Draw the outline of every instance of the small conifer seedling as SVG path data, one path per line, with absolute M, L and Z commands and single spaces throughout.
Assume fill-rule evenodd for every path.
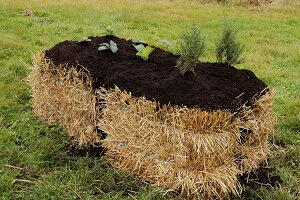
M 244 46 L 237 41 L 236 36 L 237 32 L 233 29 L 231 25 L 226 24 L 224 27 L 223 31 L 219 40 L 216 44 L 216 54 L 217 62 L 222 63 L 226 63 L 231 65 L 238 64 L 243 62 L 243 58 L 241 56 L 244 49 Z
M 199 57 L 203 55 L 206 46 L 204 40 L 204 38 L 200 32 L 199 28 L 197 28 L 195 24 L 193 24 L 189 32 L 185 33 L 181 36 L 181 41 L 179 44 L 179 50 L 180 57 L 177 62 L 177 67 L 179 67 L 180 72 L 183 76 L 186 72 L 190 72 L 195 73 L 194 70 L 198 62 Z

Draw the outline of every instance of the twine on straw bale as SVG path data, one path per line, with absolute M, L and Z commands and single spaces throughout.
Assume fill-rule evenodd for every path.
M 34 62 L 34 69 L 29 78 L 29 82 L 32 88 L 33 102 L 33 112 L 47 121 L 58 120 L 67 127 L 69 135 L 76 137 L 81 145 L 86 145 L 101 142 L 106 149 L 108 158 L 114 166 L 120 169 L 129 171 L 134 174 L 159 186 L 164 186 L 176 191 L 189 198 L 196 198 L 209 199 L 222 198 L 231 193 L 238 195 L 242 189 L 237 179 L 237 175 L 256 169 L 267 157 L 271 153 L 268 141 L 268 136 L 273 133 L 276 120 L 272 109 L 273 91 L 270 87 L 257 96 L 253 97 L 251 106 L 242 106 L 239 111 L 233 112 L 225 110 L 205 111 L 198 108 L 190 108 L 167 105 L 161 105 L 157 102 L 148 100 L 144 97 L 133 98 L 131 94 L 117 88 L 108 90 L 104 88 L 92 89 L 92 80 L 85 70 L 78 71 L 74 68 L 62 65 L 56 66 L 41 54 L 36 55 Z M 97 127 L 108 135 L 104 140 L 97 134 Z

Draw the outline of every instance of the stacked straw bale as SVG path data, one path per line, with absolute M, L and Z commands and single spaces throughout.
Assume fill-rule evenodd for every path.
M 103 140 L 103 146 L 107 149 L 107 153 L 114 165 L 118 168 L 127 170 L 159 185 L 166 186 L 171 190 L 180 191 L 182 195 L 190 197 L 198 196 L 204 199 L 215 198 L 221 198 L 230 193 L 239 194 L 240 186 L 237 180 L 239 174 L 250 171 L 258 167 L 270 153 L 270 148 L 267 140 L 269 135 L 273 132 L 274 120 L 270 105 L 272 97 L 269 92 L 265 94 L 250 107 L 245 106 L 237 113 L 219 110 L 210 112 L 202 111 L 197 108 L 192 109 L 179 107 L 165 106 L 160 107 L 156 102 L 150 101 L 142 97 L 134 98 L 128 93 L 116 89 L 112 90 L 103 90 L 99 92 L 103 104 L 102 117 L 99 123 L 100 129 L 107 133 L 108 137 Z M 243 143 L 241 130 L 252 130 L 248 139 Z
M 210 111 L 204 111 L 198 108 L 190 108 L 167 105 L 161 105 L 157 102 L 148 100 L 143 97 L 136 98 L 126 91 L 122 91 L 117 88 L 108 90 L 104 88 L 93 89 L 91 85 L 91 79 L 87 72 L 80 71 L 64 66 L 54 66 L 50 61 L 45 59 L 44 54 L 37 54 L 34 61 L 34 69 L 29 78 L 32 89 L 34 113 L 44 119 L 61 121 L 67 128 L 70 136 L 75 136 L 81 145 L 94 144 L 100 141 L 106 149 L 107 155 L 113 165 L 119 169 L 126 170 L 158 186 L 164 186 L 172 190 L 177 191 L 189 198 L 211 199 L 222 198 L 231 193 L 237 195 L 241 192 L 241 187 L 237 179 L 238 175 L 256 169 L 267 157 L 271 152 L 267 137 L 274 132 L 275 118 L 272 110 L 273 90 L 269 89 L 263 93 L 253 98 L 251 106 L 243 106 L 236 112 L 222 110 Z M 103 130 L 107 135 L 104 140 L 97 133 L 97 129 Z
M 29 84 L 31 87 L 31 91 L 33 99 L 32 102 L 33 111 L 35 115 L 40 117 L 48 122 L 57 121 L 61 122 L 67 129 L 70 137 L 74 137 L 78 140 L 80 145 L 94 144 L 100 142 L 101 136 L 97 132 L 97 124 L 99 121 L 99 109 L 96 96 L 91 86 L 92 82 L 87 72 L 82 70 L 78 71 L 74 68 L 68 68 L 62 65 L 56 66 L 53 63 L 46 59 L 43 53 L 37 53 L 33 61 L 34 66 L 33 70 L 29 77 Z

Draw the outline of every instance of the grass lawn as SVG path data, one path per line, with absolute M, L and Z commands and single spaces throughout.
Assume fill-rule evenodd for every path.
M 93 35 L 103 35 L 103 29 L 110 25 L 121 38 L 140 38 L 155 46 L 164 47 L 158 40 L 164 39 L 175 42 L 180 34 L 194 21 L 206 36 L 208 46 L 203 61 L 215 61 L 214 45 L 225 19 L 234 23 L 239 30 L 239 38 L 245 45 L 246 62 L 236 67 L 250 69 L 262 80 L 276 89 L 274 109 L 278 117 L 278 123 L 275 135 L 269 140 L 275 144 L 274 154 L 269 161 L 270 170 L 282 178 L 283 184 L 277 188 L 263 186 L 257 189 L 245 188 L 248 199 L 300 199 L 300 73 L 300 4 L 298 0 L 286 0 L 283 5 L 264 5 L 259 7 L 241 6 L 235 4 L 225 5 L 213 3 L 205 4 L 195 0 L 150 0 L 114 0 L 110 1 L 94 0 L 14 0 L 0 0 L 0 199 L 142 199 L 180 199 L 175 193 L 165 194 L 162 188 L 158 188 L 134 179 L 128 173 L 119 171 L 113 168 L 102 158 L 74 156 L 68 153 L 65 148 L 76 142 L 67 138 L 66 130 L 58 124 L 46 124 L 31 114 L 30 89 L 26 82 L 26 78 L 31 70 L 31 61 L 34 53 L 47 49 L 64 40 L 77 40 Z M 34 16 L 26 17 L 22 16 L 23 10 L 33 10 Z

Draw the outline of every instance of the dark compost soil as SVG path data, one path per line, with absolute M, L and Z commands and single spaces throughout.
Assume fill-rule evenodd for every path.
M 248 173 L 244 173 L 243 175 L 239 176 L 239 182 L 243 185 L 241 186 L 247 187 L 247 186 L 251 188 L 258 188 L 266 186 L 267 187 L 279 187 L 283 182 L 283 181 L 280 176 L 276 175 L 275 176 L 272 172 L 272 169 L 265 166 L 267 164 L 262 164 L 259 168 L 252 172 Z
M 65 150 L 68 154 L 69 156 L 76 157 L 87 157 L 85 156 L 92 157 L 101 157 L 105 155 L 105 149 L 100 145 L 102 144 L 97 144 L 86 146 L 81 147 L 75 144 L 68 144 L 62 149 Z
M 248 70 L 239 70 L 227 64 L 200 62 L 195 69 L 195 74 L 189 73 L 182 76 L 177 68 L 175 68 L 178 57 L 167 51 L 157 48 L 150 54 L 149 58 L 146 62 L 141 58 L 136 56 L 137 50 L 132 46 L 132 41 L 113 37 L 103 36 L 105 37 L 90 37 L 91 41 L 82 42 L 72 41 L 65 41 L 55 45 L 52 49 L 45 51 L 45 55 L 56 65 L 61 64 L 68 64 L 68 66 L 75 66 L 79 69 L 83 65 L 90 73 L 93 80 L 93 87 L 96 88 L 100 86 L 107 88 L 114 88 L 114 84 L 121 89 L 132 93 L 134 97 L 144 96 L 148 99 L 158 101 L 162 104 L 183 105 L 190 108 L 197 107 L 207 110 L 226 109 L 235 110 L 243 104 L 251 105 L 250 98 L 265 89 L 267 85 L 257 78 L 254 73 Z M 110 41 L 111 39 L 118 45 L 118 50 L 114 55 L 110 50 L 98 51 L 99 44 Z

